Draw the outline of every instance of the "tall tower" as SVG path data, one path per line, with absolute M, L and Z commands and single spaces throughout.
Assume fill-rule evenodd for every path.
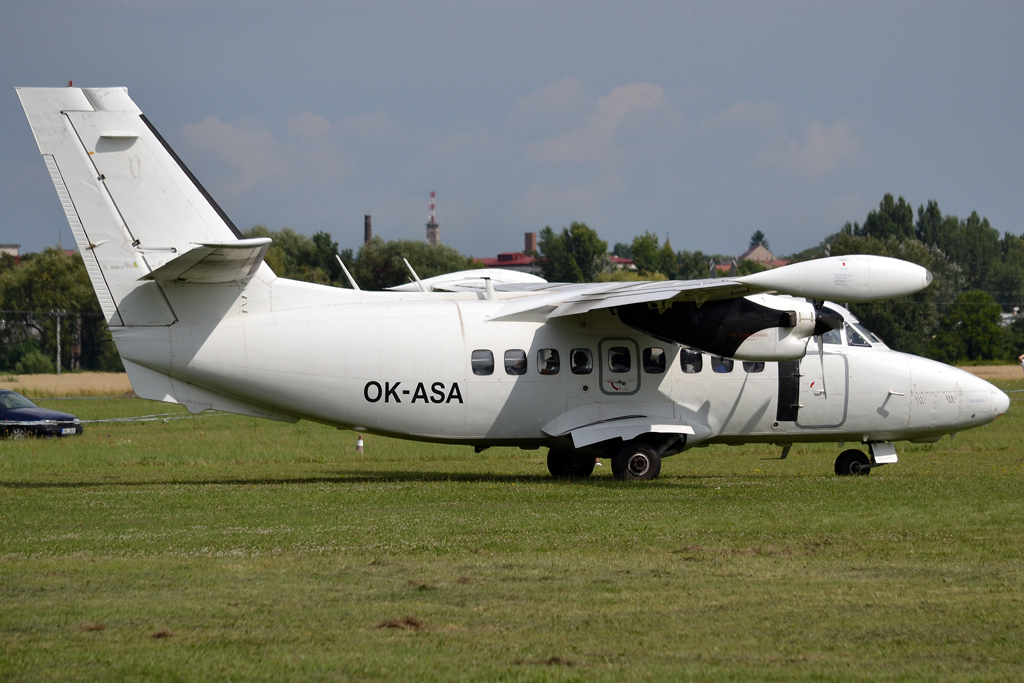
M 427 240 L 430 245 L 436 245 L 440 243 L 439 234 L 439 225 L 436 221 L 435 217 L 436 203 L 436 192 L 432 191 L 430 193 L 429 211 L 429 221 L 426 225 L 427 231 Z

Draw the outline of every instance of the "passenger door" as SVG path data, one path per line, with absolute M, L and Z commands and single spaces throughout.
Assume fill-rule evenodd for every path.
M 800 373 L 799 408 L 796 423 L 797 427 L 840 427 L 845 423 L 848 403 L 848 360 L 845 354 L 827 354 L 822 358 L 815 353 L 808 353 L 800 362 Z M 824 376 L 821 370 L 824 364 Z
M 599 374 L 601 391 L 608 395 L 629 395 L 636 394 L 640 387 L 640 367 L 641 361 L 638 344 L 635 340 L 628 338 L 606 338 L 599 341 Z

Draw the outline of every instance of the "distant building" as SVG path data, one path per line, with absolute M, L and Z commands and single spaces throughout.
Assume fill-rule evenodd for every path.
M 0 254 L 9 254 L 17 258 L 20 256 L 20 245 L 16 244 L 0 244 Z
M 747 260 L 759 263 L 767 268 L 773 268 L 789 264 L 789 261 L 785 259 L 778 259 L 762 244 L 758 243 L 751 247 L 737 258 L 737 262 Z
M 541 271 L 539 264 L 539 259 L 531 255 L 537 252 L 537 234 L 533 232 L 525 233 L 524 252 L 509 252 L 499 253 L 495 258 L 475 258 L 474 261 L 488 268 L 499 268 L 539 275 Z
M 621 257 L 613 254 L 609 254 L 608 259 L 613 269 L 618 270 L 624 269 L 635 271 L 637 268 L 631 259 Z

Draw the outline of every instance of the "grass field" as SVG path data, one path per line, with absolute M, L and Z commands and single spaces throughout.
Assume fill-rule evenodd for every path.
M 542 452 L 495 448 L 475 456 L 470 449 L 367 437 L 366 454 L 355 453 L 355 434 L 306 423 L 289 425 L 225 415 L 191 417 L 174 407 L 133 399 L 40 402 L 88 419 L 159 413 L 187 418 L 165 422 L 89 424 L 83 437 L 0 443 L 0 680 L 669 680 L 1021 680 L 1024 676 L 1024 405 L 1018 402 L 995 424 L 928 446 L 900 445 L 900 463 L 863 477 L 836 478 L 831 472 L 837 446 L 795 447 L 786 462 L 768 447 L 698 449 L 667 459 L 660 480 L 630 485 L 611 480 L 608 463 L 587 483 L 557 483 L 547 476 Z M 1005 389 L 1024 389 L 1020 379 L 997 382 Z

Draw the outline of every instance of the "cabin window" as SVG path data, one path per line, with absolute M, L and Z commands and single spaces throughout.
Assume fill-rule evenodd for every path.
M 862 347 L 870 347 L 870 345 L 859 332 L 857 332 L 854 328 L 847 324 L 846 328 L 848 343 L 849 346 Z
M 493 353 L 489 350 L 474 350 L 471 357 L 472 369 L 474 375 L 484 376 L 493 374 L 494 370 L 494 362 Z
M 759 373 L 764 371 L 765 367 L 765 362 L 757 362 L 743 361 L 742 366 L 743 370 L 748 373 Z
M 525 351 L 517 349 L 507 350 L 504 355 L 504 360 L 505 370 L 508 375 L 524 375 L 527 371 L 527 356 Z
M 643 367 L 645 372 L 651 374 L 660 374 L 665 372 L 666 364 L 666 355 L 663 348 L 654 347 L 644 349 L 643 354 Z
M 592 352 L 588 349 L 583 348 L 571 349 L 570 355 L 571 365 L 571 372 L 574 374 L 590 374 L 593 370 Z
M 687 374 L 692 374 L 701 373 L 703 366 L 703 357 L 700 352 L 691 350 L 683 350 L 680 355 L 682 371 Z
M 617 346 L 609 348 L 608 353 L 608 367 L 611 373 L 628 373 L 631 369 L 631 357 L 630 350 L 626 347 Z
M 734 368 L 734 360 L 730 358 L 711 356 L 711 363 L 713 372 L 718 373 L 731 373 Z
M 558 374 L 560 367 L 560 361 L 558 351 L 554 349 L 542 349 L 538 351 L 537 358 L 538 371 L 543 375 L 554 375 Z
M 834 329 L 826 332 L 822 335 L 823 343 L 828 344 L 841 345 L 842 343 L 841 333 L 839 329 Z

